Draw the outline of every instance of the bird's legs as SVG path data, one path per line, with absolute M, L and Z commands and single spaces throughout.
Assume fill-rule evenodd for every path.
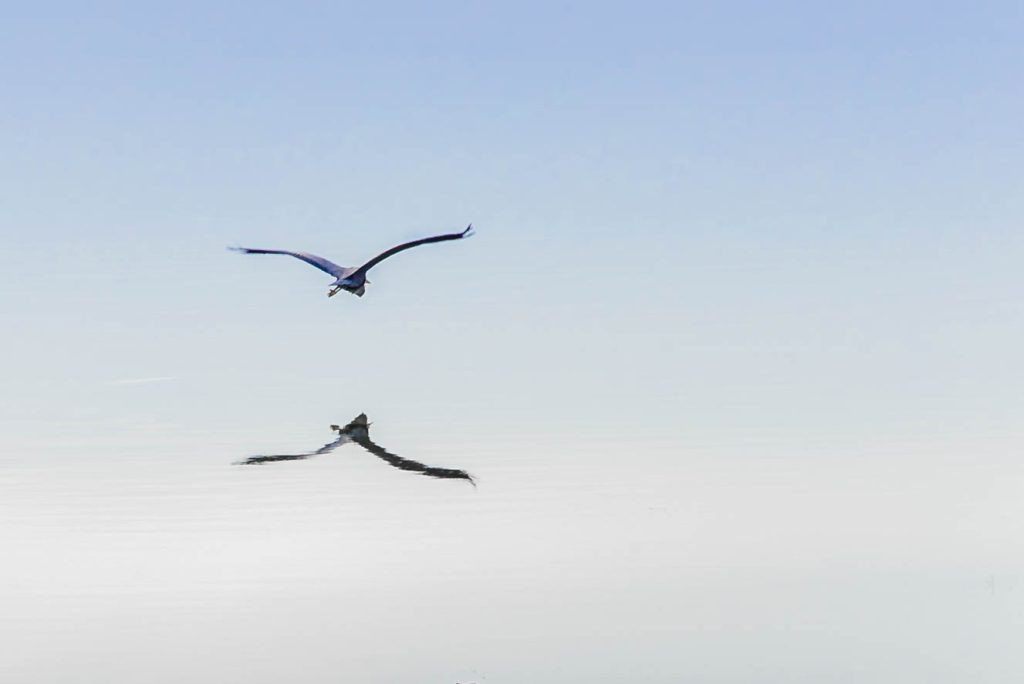
M 342 289 L 341 286 L 337 286 L 333 288 L 328 292 L 328 297 L 332 297 L 335 295 Z

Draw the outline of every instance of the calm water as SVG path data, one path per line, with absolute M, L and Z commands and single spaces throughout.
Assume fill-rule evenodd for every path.
M 969 456 L 937 443 L 807 445 L 763 432 L 729 439 L 689 439 L 673 426 L 637 434 L 634 415 L 584 429 L 521 417 L 501 429 L 477 430 L 435 406 L 417 412 L 353 406 L 324 420 L 216 426 L 9 423 L 19 444 L 0 469 L 2 682 L 520 682 L 1011 681 L 1024 667 L 1019 645 L 1024 627 L 1024 593 L 1007 530 L 1021 531 L 1020 468 L 1000 443 Z M 344 432 L 364 409 L 370 426 Z

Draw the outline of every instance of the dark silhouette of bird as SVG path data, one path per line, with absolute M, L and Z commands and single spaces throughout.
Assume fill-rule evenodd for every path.
M 258 465 L 282 461 L 301 460 L 331 452 L 339 447 L 352 442 L 396 468 L 407 471 L 416 472 L 431 477 L 443 479 L 463 479 L 476 486 L 474 478 L 464 470 L 431 466 L 393 454 L 373 442 L 369 436 L 369 424 L 366 414 L 361 414 L 343 427 L 331 424 L 330 428 L 338 433 L 338 438 L 314 451 L 295 454 L 265 455 L 253 456 L 239 462 L 238 465 Z

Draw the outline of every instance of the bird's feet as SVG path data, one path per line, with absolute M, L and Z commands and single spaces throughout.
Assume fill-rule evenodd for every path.
M 340 290 L 342 288 L 338 287 L 334 287 L 336 288 L 331 289 L 327 294 L 328 297 L 332 297 L 337 294 Z

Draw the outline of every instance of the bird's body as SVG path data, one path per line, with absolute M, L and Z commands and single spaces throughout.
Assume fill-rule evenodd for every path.
M 247 254 L 280 254 L 295 257 L 335 277 L 328 294 L 329 298 L 341 290 L 345 290 L 361 298 L 365 292 L 365 286 L 368 282 L 366 275 L 371 268 L 385 259 L 407 249 L 429 243 L 461 239 L 472 235 L 472 223 L 463 232 L 445 234 L 419 239 L 398 245 L 380 254 L 358 267 L 343 267 L 317 255 L 301 252 L 234 247 L 230 249 Z

